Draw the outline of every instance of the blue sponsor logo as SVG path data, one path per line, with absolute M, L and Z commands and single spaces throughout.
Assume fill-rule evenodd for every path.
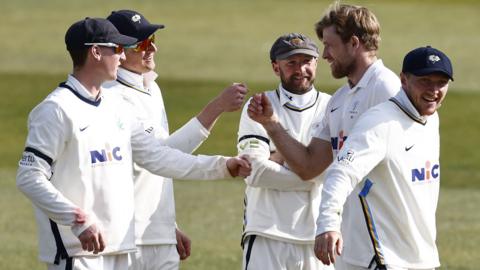
M 439 168 L 439 164 L 433 164 L 433 166 L 432 167 L 429 161 L 427 161 L 425 167 L 422 168 L 412 169 L 412 182 L 423 181 L 430 181 L 438 179 L 440 174 Z
M 111 149 L 108 145 L 107 145 L 105 149 L 98 150 L 94 150 L 90 151 L 91 161 L 92 164 L 109 162 L 114 161 L 120 161 L 122 160 L 122 156 L 120 151 L 120 147 L 115 147 Z

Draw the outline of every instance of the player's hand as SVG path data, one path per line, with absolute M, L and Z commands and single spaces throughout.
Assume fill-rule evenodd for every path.
M 231 176 L 234 177 L 238 176 L 245 177 L 249 176 L 251 172 L 251 165 L 249 161 L 246 156 L 241 156 L 237 157 L 233 157 L 228 159 L 226 163 L 227 168 Z
M 334 231 L 330 231 L 319 235 L 316 237 L 315 242 L 314 251 L 316 256 L 322 263 L 326 265 L 330 265 L 330 263 L 335 263 L 335 259 L 336 255 L 341 255 L 343 247 L 343 241 L 340 233 Z
M 184 260 L 188 258 L 190 256 L 191 248 L 191 241 L 188 236 L 178 229 L 176 229 L 177 250 L 177 251 L 180 257 L 180 260 Z
M 269 100 L 265 94 L 261 93 L 262 94 L 257 94 L 253 95 L 249 103 L 248 108 L 248 116 L 253 120 L 263 125 L 273 122 L 277 121 L 276 116 L 274 115 L 272 106 Z
M 240 83 L 233 83 L 232 85 L 224 89 L 222 93 L 216 98 L 219 106 L 224 112 L 230 112 L 238 110 L 242 107 L 246 95 L 248 91 L 246 84 Z
M 269 159 L 270 160 L 274 162 L 283 166 L 285 161 L 284 157 L 282 156 L 280 152 L 276 151 L 276 152 L 271 153 Z
M 82 249 L 86 251 L 93 252 L 93 254 L 97 254 L 105 249 L 105 243 L 103 239 L 103 235 L 102 234 L 95 224 L 92 224 L 83 231 L 78 237 L 81 243 L 82 247 Z

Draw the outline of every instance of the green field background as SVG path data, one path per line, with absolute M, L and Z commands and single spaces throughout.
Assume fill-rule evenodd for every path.
M 72 69 L 63 41 L 65 31 L 71 23 L 84 17 L 105 17 L 113 10 L 126 8 L 138 10 L 152 22 L 165 24 L 167 27 L 157 33 L 157 70 L 160 76 L 158 81 L 163 91 L 171 129 L 176 129 L 194 115 L 217 93 L 232 82 L 246 82 L 251 93 L 274 88 L 278 82 L 271 70 L 268 54 L 272 42 L 281 34 L 294 31 L 304 33 L 316 40 L 313 27 L 331 1 L 237 0 L 191 0 L 85 1 L 23 0 L 1 2 L 0 31 L 2 46 L 0 57 L 0 140 L 1 149 L 0 170 L 0 242 L 3 246 L 0 252 L 0 269 L 45 269 L 44 265 L 38 262 L 35 223 L 30 203 L 15 187 L 16 165 L 23 149 L 26 132 L 26 119 L 29 111 L 49 93 Z M 403 55 L 412 48 L 429 44 L 446 52 L 453 60 L 455 81 L 451 85 L 447 99 L 440 111 L 441 123 L 441 147 L 442 177 L 437 227 L 442 269 L 478 269 L 480 262 L 480 212 L 477 207 L 480 203 L 480 146 L 478 142 L 480 122 L 479 59 L 477 52 L 480 47 L 480 1 L 380 1 L 353 1 L 345 2 L 367 6 L 375 12 L 382 25 L 380 56 L 386 65 L 399 73 Z M 192 256 L 182 264 L 181 269 L 241 269 L 241 237 L 244 182 L 240 179 L 205 182 L 175 181 L 178 224 L 193 240 Z M 219 120 L 210 137 L 197 153 L 232 155 L 236 153 L 236 136 L 239 116 L 239 112 L 226 114 Z M 316 88 L 331 93 L 346 81 L 331 79 L 328 67 L 323 60 L 319 60 Z

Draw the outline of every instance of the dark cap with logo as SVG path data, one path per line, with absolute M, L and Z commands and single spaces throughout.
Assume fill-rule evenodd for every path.
M 89 46 L 84 43 L 112 43 L 118 45 L 131 45 L 136 43 L 137 39 L 132 37 L 120 34 L 120 33 L 110 21 L 102 18 L 88 18 L 88 17 L 80 21 L 76 22 L 70 26 L 65 35 L 65 40 L 66 46 L 68 51 L 82 49 Z
M 441 73 L 447 75 L 453 82 L 453 70 L 452 65 L 450 60 L 444 53 L 437 49 L 433 48 L 429 46 L 417 48 L 409 52 L 405 57 L 403 61 L 403 65 L 402 70 L 403 73 L 410 73 L 417 76 L 423 76 L 435 73 Z
M 270 51 L 270 57 L 271 61 L 280 60 L 285 59 L 295 54 L 303 54 L 310 55 L 314 57 L 318 57 L 319 55 L 318 47 L 316 45 L 311 39 L 306 36 L 302 34 L 296 33 L 289 33 L 278 38 L 274 43 Z
M 159 24 L 152 24 L 141 14 L 135 11 L 129 10 L 120 10 L 118 11 L 114 11 L 106 18 L 111 22 L 115 25 L 115 26 L 122 34 L 134 37 L 141 41 L 146 39 L 153 34 L 156 30 L 164 28 L 166 26 Z

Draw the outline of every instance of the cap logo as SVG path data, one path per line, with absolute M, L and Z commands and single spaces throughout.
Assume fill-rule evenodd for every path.
M 136 15 L 132 16 L 131 20 L 134 22 L 140 22 L 141 18 L 142 17 L 138 14 L 134 14 Z
M 290 41 L 291 43 L 292 44 L 296 46 L 300 46 L 304 41 L 301 39 L 297 37 L 297 38 L 290 39 L 292 40 Z
M 428 60 L 433 64 L 434 64 L 439 61 L 441 60 L 439 56 L 435 55 L 429 55 Z

